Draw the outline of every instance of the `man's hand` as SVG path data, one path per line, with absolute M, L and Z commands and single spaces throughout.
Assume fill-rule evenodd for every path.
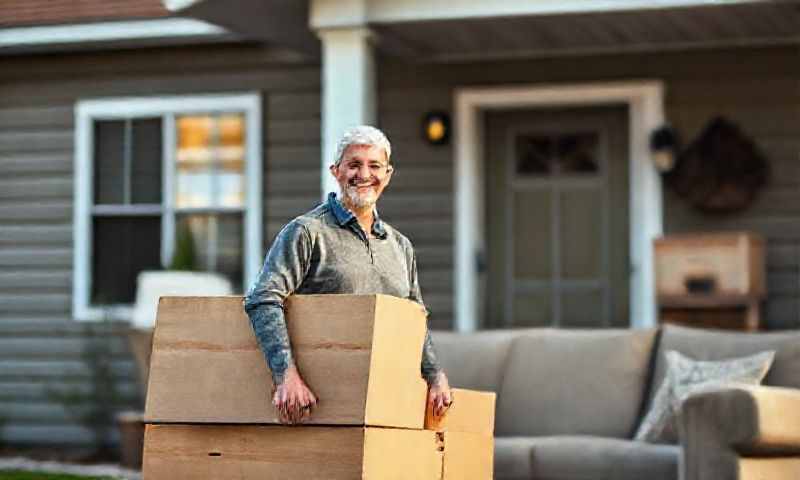
M 439 417 L 445 413 L 452 403 L 452 394 L 447 377 L 442 370 L 437 375 L 436 379 L 433 383 L 429 385 L 428 398 L 428 405 L 430 410 L 434 416 Z
M 280 422 L 284 424 L 295 424 L 302 423 L 309 419 L 313 409 L 317 404 L 317 400 L 315 396 L 302 379 L 296 367 L 292 364 L 287 369 L 282 383 L 277 386 L 273 398 L 273 404 L 278 410 Z

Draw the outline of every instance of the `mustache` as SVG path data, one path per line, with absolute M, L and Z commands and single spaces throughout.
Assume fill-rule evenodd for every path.
M 377 178 L 373 176 L 371 178 L 365 179 L 355 177 L 351 179 L 347 182 L 348 186 L 355 186 L 361 183 L 365 183 L 368 182 L 373 185 L 377 185 L 379 183 Z

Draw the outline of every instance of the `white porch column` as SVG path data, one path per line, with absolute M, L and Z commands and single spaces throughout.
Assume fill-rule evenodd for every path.
M 323 64 L 322 71 L 322 152 L 321 167 L 323 200 L 331 191 L 338 191 L 338 186 L 329 172 L 329 167 L 334 161 L 337 141 L 348 127 L 364 124 L 374 124 L 377 118 L 374 55 L 372 44 L 372 32 L 365 26 L 323 29 L 317 31 L 322 43 Z

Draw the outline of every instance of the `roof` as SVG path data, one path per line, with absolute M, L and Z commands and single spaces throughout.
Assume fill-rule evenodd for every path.
M 97 22 L 101 21 L 139 19 L 169 17 L 170 13 L 163 5 L 161 0 L 3 0 L 0 4 L 0 27 L 7 27 Z

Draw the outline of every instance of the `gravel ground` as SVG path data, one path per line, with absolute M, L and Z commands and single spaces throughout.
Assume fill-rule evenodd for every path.
M 21 457 L 11 457 L 9 458 L 0 458 L 0 470 L 11 470 L 34 471 L 53 473 L 59 473 L 75 475 L 103 477 L 112 477 L 116 479 L 133 480 L 142 480 L 141 472 L 120 467 L 121 466 L 111 464 L 91 465 L 80 465 L 50 461 L 39 461 Z

